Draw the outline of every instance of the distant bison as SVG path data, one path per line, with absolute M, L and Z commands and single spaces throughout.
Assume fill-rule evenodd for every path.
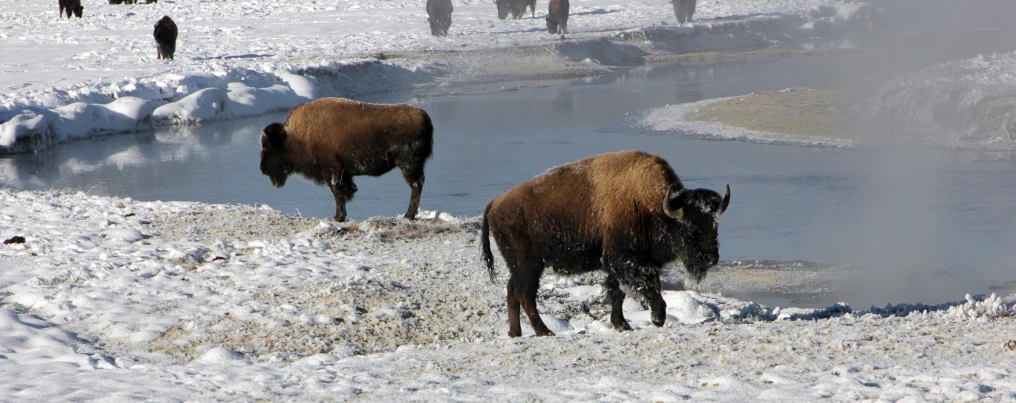
M 548 9 L 548 15 L 546 18 L 546 22 L 549 34 L 567 34 L 567 22 L 569 14 L 569 0 L 551 0 Z
M 675 15 L 679 23 L 692 22 L 696 4 L 696 0 L 671 0 Z
M 59 14 L 61 19 L 66 11 L 67 18 L 72 18 L 72 12 L 75 17 L 81 18 L 83 11 L 80 0 L 59 0 L 58 4 L 60 13 Z
M 426 7 L 429 18 L 428 20 L 431 30 L 433 36 L 442 36 L 447 35 L 451 22 L 451 17 L 453 10 L 453 6 L 450 0 L 428 0 Z
M 272 185 L 282 188 L 290 174 L 297 173 L 318 184 L 329 186 L 336 203 L 334 220 L 344 221 L 346 217 L 345 204 L 352 199 L 357 188 L 352 179 L 360 175 L 380 176 L 396 167 L 400 168 L 411 189 L 411 199 L 405 217 L 413 220 L 417 214 L 424 181 L 424 166 L 432 154 L 433 127 L 430 117 L 423 110 L 407 105 L 386 105 L 363 103 L 341 98 L 324 98 L 296 106 L 283 123 L 272 123 L 262 129 L 261 172 L 270 178 Z
M 729 185 L 725 197 L 709 189 L 685 189 L 665 159 L 644 153 L 630 151 L 599 155 L 555 168 L 498 196 L 488 203 L 483 214 L 481 233 L 482 259 L 493 281 L 495 273 L 489 238 L 491 231 L 510 272 L 507 288 L 509 337 L 521 336 L 519 310 L 521 305 L 537 336 L 553 335 L 541 319 L 536 303 L 540 277 L 546 266 L 558 274 L 575 274 L 603 269 L 607 274 L 604 286 L 604 296 L 611 306 L 611 323 L 616 330 L 632 330 L 621 312 L 626 290 L 651 308 L 652 323 L 658 327 L 664 325 L 666 304 L 662 297 L 659 276 L 664 265 L 680 259 L 692 278 L 699 282 L 719 259 L 718 220 L 730 202 Z
M 530 7 L 535 19 L 535 6 L 536 0 L 494 0 L 498 10 L 498 18 L 504 21 L 510 12 L 515 20 L 523 18 L 526 7 Z
M 178 28 L 172 19 L 168 16 L 164 16 L 155 24 L 154 37 L 157 44 L 157 59 L 174 59 L 175 48 L 175 44 L 178 34 Z

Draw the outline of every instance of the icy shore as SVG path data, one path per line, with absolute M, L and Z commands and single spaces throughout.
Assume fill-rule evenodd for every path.
M 650 326 L 648 312 L 631 300 L 624 305 L 635 331 L 618 334 L 607 325 L 609 314 L 600 298 L 598 276 L 544 278 L 539 300 L 546 320 L 558 337 L 508 339 L 504 303 L 504 264 L 498 261 L 500 278 L 492 284 L 478 258 L 478 218 L 429 213 L 435 220 L 408 221 L 382 217 L 347 224 L 285 216 L 265 206 L 217 205 L 183 202 L 144 202 L 74 193 L 1 190 L 0 195 L 0 238 L 13 240 L 0 247 L 0 361 L 0 395 L 20 401 L 146 400 L 376 400 L 399 398 L 451 401 L 698 400 L 738 401 L 764 399 L 790 401 L 878 399 L 885 400 L 999 401 L 1016 398 L 1012 360 L 1016 352 L 1016 296 L 958 298 L 958 302 L 893 306 L 856 310 L 841 304 L 822 309 L 776 308 L 694 291 L 667 291 L 668 319 L 663 329 Z

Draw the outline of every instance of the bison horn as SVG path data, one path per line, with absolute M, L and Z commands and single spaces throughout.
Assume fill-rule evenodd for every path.
M 671 187 L 668 191 L 663 202 L 663 209 L 666 215 L 672 218 L 677 219 L 681 219 L 683 216 L 683 206 L 674 210 L 670 208 L 672 200 L 675 198 L 674 191 L 674 187 Z
M 730 190 L 729 183 L 726 187 L 726 193 L 722 201 L 720 209 L 720 214 L 723 214 L 727 208 L 729 204 L 730 200 Z

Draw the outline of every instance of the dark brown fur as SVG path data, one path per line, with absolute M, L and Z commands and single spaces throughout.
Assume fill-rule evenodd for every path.
M 696 0 L 671 0 L 676 18 L 681 25 L 686 22 L 691 23 L 693 20 L 693 15 L 695 11 L 696 4 Z
M 83 17 L 82 16 L 83 10 L 80 0 L 59 0 L 58 2 L 60 14 L 61 19 L 66 11 L 67 18 L 70 19 L 72 16 L 72 14 L 79 18 Z
M 274 123 L 263 128 L 261 162 L 261 172 L 269 177 L 275 187 L 283 187 L 289 174 L 296 173 L 321 185 L 328 185 L 336 201 L 335 220 L 344 221 L 346 217 L 345 205 L 357 190 L 352 178 L 361 175 L 380 176 L 396 167 L 400 168 L 413 193 L 405 218 L 413 219 L 417 214 L 424 181 L 424 166 L 432 154 L 433 138 L 433 125 L 427 113 L 418 108 L 404 104 L 388 105 L 363 103 L 341 98 L 324 98 L 297 106 L 291 111 L 284 124 Z
M 568 34 L 568 0 L 550 0 L 550 5 L 547 6 L 547 30 L 551 35 L 558 34 Z
M 446 36 L 452 21 L 451 17 L 453 10 L 453 6 L 450 0 L 428 0 L 426 7 L 429 16 L 428 20 L 431 30 L 433 36 Z
M 653 324 L 660 326 L 664 324 L 666 304 L 661 295 L 659 276 L 664 264 L 680 259 L 693 279 L 701 280 L 718 259 L 717 225 L 719 216 L 729 202 L 729 186 L 727 197 L 721 199 L 717 193 L 706 189 L 686 190 L 667 162 L 659 157 L 640 152 L 620 152 L 600 155 L 555 168 L 496 197 L 486 206 L 481 229 L 482 258 L 493 280 L 496 272 L 488 238 L 492 232 L 511 274 L 507 287 L 507 302 L 509 317 L 509 337 L 521 336 L 519 313 L 520 305 L 527 315 L 537 336 L 553 335 L 540 318 L 535 304 L 540 276 L 546 266 L 558 273 L 573 274 L 603 269 L 608 274 L 604 287 L 605 296 L 612 308 L 611 323 L 618 330 L 631 330 L 622 313 L 621 306 L 625 294 L 620 287 L 624 286 L 636 297 L 651 306 Z M 665 202 L 672 215 L 664 211 Z
M 153 35 L 157 44 L 157 59 L 174 59 L 175 49 L 175 44 L 178 34 L 178 29 L 174 21 L 168 16 L 163 16 L 155 25 Z
M 513 19 L 519 19 L 523 18 L 526 7 L 529 7 L 532 11 L 533 18 L 535 18 L 535 6 L 536 0 L 494 0 L 498 10 L 498 17 L 502 20 L 506 19 L 509 13 L 513 16 Z

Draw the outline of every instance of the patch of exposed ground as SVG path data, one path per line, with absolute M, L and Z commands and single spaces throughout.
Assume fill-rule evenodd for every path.
M 686 115 L 684 120 L 719 123 L 725 125 L 750 130 L 791 135 L 832 139 L 857 140 L 859 136 L 849 114 L 850 106 L 862 98 L 861 92 L 846 86 L 825 86 L 821 87 L 787 89 L 774 92 L 766 92 L 731 98 L 709 103 Z

